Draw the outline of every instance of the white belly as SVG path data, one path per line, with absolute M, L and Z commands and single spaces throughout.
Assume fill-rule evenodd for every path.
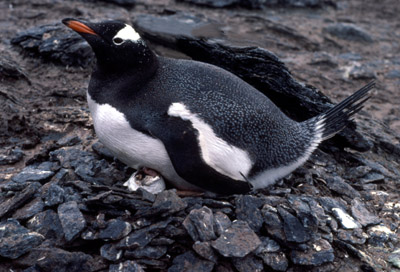
M 96 133 L 99 139 L 117 158 L 129 166 L 136 169 L 140 167 L 146 167 L 154 169 L 160 173 L 177 187 L 181 189 L 194 190 L 198 188 L 188 183 L 178 176 L 171 162 L 164 145 L 160 140 L 148 136 L 132 128 L 123 113 L 118 111 L 117 109 L 108 104 L 97 104 L 87 93 L 87 98 L 93 121 Z

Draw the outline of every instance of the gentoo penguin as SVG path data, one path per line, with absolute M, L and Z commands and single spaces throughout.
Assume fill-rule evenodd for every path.
M 363 104 L 369 97 L 375 83 L 370 83 L 325 113 L 303 122 L 297 122 L 289 118 L 263 94 L 236 76 L 225 70 L 212 65 L 191 60 L 179 60 L 157 56 L 134 29 L 130 25 L 117 21 L 107 21 L 96 23 L 67 18 L 62 22 L 81 35 L 91 46 L 97 58 L 97 65 L 92 74 L 88 89 L 87 97 L 96 133 L 101 142 L 119 159 L 132 168 L 154 170 L 179 189 L 188 190 L 205 190 L 220 194 L 235 194 L 269 186 L 290 173 L 303 164 L 322 141 L 331 137 L 344 128 L 352 116 L 360 110 Z

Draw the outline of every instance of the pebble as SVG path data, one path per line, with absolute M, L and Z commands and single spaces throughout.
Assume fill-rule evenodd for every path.
M 305 265 L 315 266 L 319 266 L 325 263 L 333 262 L 335 257 L 334 255 L 332 246 L 324 239 L 321 239 L 314 242 L 313 243 L 309 250 L 305 251 L 299 251 L 295 250 L 291 251 L 290 256 L 291 259 L 294 264 Z
M 100 255 L 104 258 L 110 261 L 114 262 L 120 260 L 123 255 L 123 250 L 118 248 L 117 244 L 109 243 L 105 243 L 100 249 Z
M 0 154 L 0 165 L 4 165 L 13 164 L 18 162 L 21 161 L 25 154 L 24 153 L 20 148 L 14 148 L 9 150 L 4 154 Z M 0 63 L 0 77 L 1 79 L 2 72 L 1 65 L 1 61 Z
M 280 207 L 278 207 L 278 212 L 281 217 L 283 221 L 283 227 L 286 238 L 288 242 L 303 243 L 309 241 L 311 238 L 310 231 L 304 227 L 297 217 L 294 216 L 284 209 Z
M 79 236 L 79 234 L 83 231 L 86 226 L 86 221 L 78 207 L 77 203 L 75 201 L 71 201 L 62 204 L 58 206 L 58 215 L 65 234 L 65 239 L 69 242 L 73 240 Z
M 216 233 L 217 236 L 220 236 L 226 229 L 230 227 L 232 223 L 228 216 L 225 214 L 221 212 L 216 212 L 214 215 L 214 229 Z
M 192 247 L 195 252 L 200 256 L 207 260 L 217 263 L 218 259 L 218 258 L 213 249 L 209 241 L 204 242 L 196 241 L 193 245 Z
M 20 225 L 18 221 L 14 219 L 9 219 L 0 223 L 0 256 L 11 259 L 15 259 L 28 252 L 32 249 L 40 245 L 45 238 L 41 234 L 32 231 Z
M 62 188 L 58 185 L 53 183 L 53 184 L 50 185 L 45 195 L 44 200 L 44 204 L 47 206 L 52 207 L 50 206 L 55 206 L 64 202 L 64 198 L 65 192 L 63 188 Z
M 261 244 L 261 241 L 251 228 L 250 228 L 246 222 L 238 220 L 235 220 L 229 228 L 225 230 L 217 240 L 211 242 L 212 247 L 225 257 L 243 257 L 252 252 Z
M 190 251 L 188 251 L 184 253 L 175 257 L 173 261 L 173 265 L 168 269 L 168 272 L 179 272 L 183 271 L 200 272 L 210 272 L 212 271 L 214 267 L 214 263 L 210 261 L 204 260 L 201 259 L 196 257 L 194 253 Z
M 238 271 L 241 272 L 251 272 L 249 271 L 256 272 L 260 272 L 264 271 L 264 267 L 262 261 L 251 254 L 248 255 L 242 258 L 232 258 L 233 264 Z
M 205 206 L 199 209 L 192 209 L 183 222 L 183 225 L 193 240 L 194 241 L 208 241 L 213 240 L 217 238 L 214 231 L 214 218 L 212 210 Z
M 352 200 L 351 205 L 351 212 L 354 218 L 364 227 L 366 227 L 372 225 L 376 225 L 380 223 L 381 221 L 382 220 L 367 210 L 365 206 L 361 201 L 362 200 L 356 198 L 356 199 Z
M 43 235 L 47 240 L 56 245 L 60 245 L 62 240 L 64 236 L 64 231 L 58 216 L 57 213 L 52 210 L 45 210 L 45 211 L 38 213 L 27 222 L 27 226 L 29 229 L 39 233 Z
M 327 178 L 326 181 L 329 188 L 329 189 L 341 195 L 343 195 L 347 196 L 351 198 L 361 197 L 360 193 L 351 186 L 340 177 L 338 176 L 333 176 L 335 177 Z
M 356 25 L 348 23 L 335 23 L 337 24 L 332 24 L 324 28 L 323 31 L 328 33 L 333 36 L 337 37 L 344 40 L 359 42 L 369 43 L 373 42 L 373 40 L 370 34 L 366 31 L 360 27 Z
M 20 220 L 24 220 L 28 219 L 37 214 L 43 211 L 44 207 L 45 207 L 44 203 L 40 197 L 36 197 L 31 201 L 20 209 L 16 210 L 12 216 L 15 219 Z
M 284 252 L 270 252 L 270 253 L 266 253 L 262 255 L 262 259 L 265 265 L 266 265 L 275 271 L 286 271 L 289 265 L 289 262 Z
M 180 211 L 186 208 L 187 204 L 176 194 L 176 189 L 166 190 L 158 194 L 157 195 L 155 200 L 151 208 L 147 209 L 140 210 L 134 215 L 137 216 L 145 217 L 152 216 L 156 216 L 158 215 L 162 217 L 166 217 L 170 215 Z
M 353 218 L 346 212 L 340 208 L 334 208 L 333 207 L 332 212 L 335 217 L 339 222 L 344 229 L 350 229 L 361 228 L 361 225 Z
M 360 245 L 365 243 L 368 237 L 361 229 L 347 230 L 340 229 L 337 234 L 337 237 L 341 240 L 350 243 L 354 245 Z
M 260 230 L 263 224 L 263 218 L 260 209 L 264 203 L 262 199 L 254 196 L 248 195 L 240 195 L 235 198 L 235 202 L 236 206 L 235 212 L 237 216 L 237 219 L 247 222 L 252 229 L 256 232 Z
M 143 267 L 136 262 L 134 261 L 129 260 L 118 264 L 111 264 L 108 271 L 111 272 L 143 272 L 145 271 Z
M 112 219 L 107 222 L 107 226 L 103 229 L 101 229 L 98 235 L 98 238 L 106 241 L 111 240 L 118 240 L 126 236 L 131 232 L 132 228 L 130 224 L 122 220 L 118 219 Z

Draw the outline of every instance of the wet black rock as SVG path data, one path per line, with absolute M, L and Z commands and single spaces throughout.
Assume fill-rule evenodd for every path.
M 112 219 L 107 222 L 107 227 L 101 230 L 100 231 L 98 237 L 99 239 L 110 240 L 118 240 L 126 236 L 131 232 L 132 228 L 130 224 L 122 220 L 118 219 Z
M 11 41 L 12 44 L 17 45 L 28 52 L 39 55 L 45 59 L 60 63 L 64 65 L 79 66 L 86 66 L 93 60 L 94 56 L 90 46 L 78 34 L 68 30 L 67 28 L 59 23 L 54 24 L 44 25 L 35 27 L 34 27 L 18 34 Z
M 2 201 L 0 204 L 0 218 L 8 214 L 9 213 L 13 212 L 17 209 L 22 206 L 33 198 L 36 192 L 37 192 L 41 185 L 36 182 L 32 182 L 34 183 L 28 183 L 27 187 L 22 190 L 22 191 L 17 193 L 12 197 Z
M 163 217 L 173 214 L 182 210 L 186 208 L 187 204 L 176 194 L 176 189 L 166 190 L 158 194 L 151 208 L 147 209 L 140 210 L 134 215 L 138 217 L 154 216 L 159 215 Z
M 231 221 L 227 215 L 221 212 L 216 212 L 214 215 L 214 229 L 217 236 L 220 236 L 226 229 L 230 227 L 232 222 Z
M 216 249 L 219 253 L 225 257 L 243 257 L 252 252 L 261 244 L 261 241 L 251 228 L 250 228 L 246 222 L 238 220 L 235 220 L 229 228 L 225 230 L 217 240 L 211 242 L 212 247 Z
M 264 271 L 264 267 L 262 261 L 251 254 L 248 255 L 242 258 L 232 258 L 233 264 L 238 271 L 241 272 L 246 272 L 250 271 L 255 272 L 259 272 Z
M 13 219 L 8 220 L 0 223 L 0 256 L 7 258 L 15 259 L 28 252 L 34 248 L 41 244 L 44 239 L 42 235 L 36 232 L 33 232 L 20 225 L 18 221 Z
M 284 252 L 271 252 L 269 253 L 265 253 L 262 255 L 262 259 L 265 264 L 266 265 L 275 271 L 286 271 L 288 267 L 289 263 L 289 262 Z
M 60 244 L 64 236 L 64 232 L 60 221 L 57 213 L 52 210 L 47 210 L 37 214 L 33 217 L 27 222 L 27 227 L 32 230 L 41 234 L 48 240 L 55 244 Z
M 89 255 L 82 252 L 69 252 L 62 249 L 51 247 L 53 248 L 38 248 L 34 249 L 27 255 L 18 260 L 18 263 L 23 266 L 34 266 L 39 269 L 35 271 L 51 272 L 49 271 L 66 272 L 84 272 L 93 271 L 91 270 L 93 258 Z
M 118 246 L 119 248 L 128 249 L 134 249 L 140 247 L 144 247 L 148 245 L 154 238 L 162 233 L 162 232 L 168 225 L 172 220 L 172 218 L 170 218 L 164 221 L 160 221 L 147 227 L 142 228 L 134 231 L 131 233 L 126 237 L 119 242 Z
M 15 163 L 21 161 L 25 154 L 24 153 L 20 148 L 15 148 L 7 150 L 4 154 L 0 154 L 0 165 L 14 164 Z M 1 70 L 0 72 L 0 79 L 1 77 Z
M 77 203 L 75 201 L 72 201 L 61 204 L 58 208 L 58 215 L 64 231 L 65 238 L 68 242 L 74 239 L 79 236 L 80 232 L 86 227 L 86 221 L 78 207 Z
M 278 207 L 278 212 L 281 217 L 283 221 L 283 226 L 285 235 L 288 242 L 303 243 L 309 241 L 311 238 L 310 230 L 306 229 L 296 216 L 294 216 L 284 209 L 280 207 Z
M 242 220 L 247 222 L 252 229 L 256 232 L 260 230 L 263 224 L 263 218 L 260 209 L 263 206 L 264 202 L 262 198 L 258 198 L 254 196 L 246 195 L 239 195 L 235 200 L 236 208 L 235 212 L 237 216 L 237 219 Z
M 351 204 L 351 212 L 354 217 L 363 227 L 379 224 L 381 221 L 381 219 L 370 212 L 368 211 L 363 203 L 360 199 L 354 199 Z
M 192 247 L 195 252 L 200 256 L 207 260 L 217 263 L 218 258 L 213 249 L 211 246 L 211 244 L 209 241 L 205 242 L 196 241 L 193 245 Z
M 305 265 L 318 266 L 329 262 L 333 262 L 334 258 L 335 258 L 333 249 L 331 245 L 325 239 L 319 239 L 321 240 L 314 241 L 312 247 L 306 251 L 299 251 L 295 250 L 291 251 L 290 258 L 294 264 Z
M 339 38 L 345 40 L 360 42 L 370 43 L 374 41 L 373 40 L 370 34 L 360 27 L 356 25 L 348 23 L 336 23 L 338 24 L 333 24 L 326 27 L 323 30 L 331 35 Z
M 148 246 L 144 247 L 140 247 L 133 250 L 126 250 L 124 254 L 125 257 L 129 259 L 140 259 L 144 258 L 151 259 L 158 259 L 165 255 L 167 253 L 167 249 L 169 249 L 165 246 Z
M 21 208 L 15 211 L 15 212 L 12 217 L 15 219 L 20 220 L 26 220 L 39 213 L 43 210 L 45 206 L 44 203 L 40 197 L 37 197 L 31 201 Z
M 65 193 L 63 187 L 62 189 L 59 185 L 52 183 L 49 187 L 44 198 L 44 202 L 46 206 L 54 206 L 60 204 L 64 202 L 64 195 Z
M 183 254 L 179 255 L 173 259 L 173 264 L 168 270 L 168 272 L 179 272 L 184 271 L 203 272 L 212 271 L 214 267 L 214 263 L 209 261 L 204 260 L 200 260 L 202 259 L 196 257 L 195 254 L 190 251 L 188 251 Z
M 118 245 L 113 243 L 106 243 L 108 244 L 104 244 L 100 249 L 100 255 L 104 258 L 110 261 L 114 261 L 113 262 L 120 260 L 123 255 L 123 250 L 118 248 Z
M 190 236 L 192 237 L 193 241 L 208 241 L 213 240 L 217 238 L 214 231 L 214 219 L 212 210 L 205 206 L 199 209 L 194 209 L 190 211 L 190 212 L 183 222 L 183 225 L 187 231 Z
M 145 271 L 141 265 L 134 261 L 129 261 L 130 260 L 117 264 L 111 264 L 109 267 L 109 272 L 143 272 Z
M 47 169 L 42 169 L 44 168 L 40 166 L 42 165 L 30 165 L 26 167 L 22 170 L 22 171 L 12 177 L 13 181 L 21 183 L 33 181 L 37 181 L 42 182 L 47 180 L 53 176 L 55 174 L 53 170 Z
M 340 194 L 341 195 L 345 195 L 351 198 L 353 198 L 360 197 L 360 193 L 342 179 L 342 178 L 338 176 L 334 176 L 326 179 L 327 184 L 329 188 L 330 189 L 335 192 Z

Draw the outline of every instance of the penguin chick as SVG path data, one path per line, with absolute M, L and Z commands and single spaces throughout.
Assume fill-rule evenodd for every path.
M 369 83 L 351 96 L 326 112 L 303 122 L 297 122 L 289 118 L 263 94 L 236 76 L 225 70 L 215 66 L 191 60 L 179 60 L 157 56 L 131 26 L 118 21 L 108 21 L 94 23 L 68 18 L 63 23 L 80 34 L 91 46 L 97 58 L 97 65 L 92 74 L 87 93 L 87 98 L 97 136 L 104 145 L 119 159 L 131 167 L 138 169 L 142 167 L 153 169 L 159 173 L 177 188 L 185 190 L 204 190 L 222 194 L 246 193 L 253 189 L 263 188 L 273 184 L 279 179 L 287 175 L 303 164 L 322 141 L 335 135 L 347 125 L 351 117 L 361 109 L 364 103 L 370 96 L 374 83 Z

